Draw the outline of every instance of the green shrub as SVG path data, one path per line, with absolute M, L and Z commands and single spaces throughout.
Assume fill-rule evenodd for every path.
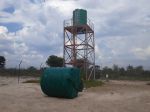
M 93 87 L 102 86 L 104 83 L 102 81 L 94 80 L 88 80 L 90 81 L 87 80 L 82 81 L 84 82 L 84 86 L 87 88 Z

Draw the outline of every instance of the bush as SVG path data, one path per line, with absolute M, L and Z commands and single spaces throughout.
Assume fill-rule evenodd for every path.
M 84 82 L 84 86 L 87 88 L 93 87 L 102 86 L 104 83 L 102 81 L 94 80 L 88 80 L 90 81 L 87 80 L 82 81 Z

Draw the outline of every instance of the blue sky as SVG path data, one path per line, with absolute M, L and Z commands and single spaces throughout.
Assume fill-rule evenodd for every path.
M 94 2 L 91 0 L 28 0 L 1 0 L 0 3 L 0 55 L 5 56 L 7 60 L 6 65 L 8 67 L 16 67 L 21 59 L 23 60 L 22 67 L 27 67 L 31 66 L 39 67 L 42 62 L 43 66 L 48 56 L 54 54 L 54 55 L 63 56 L 63 20 L 72 18 L 72 11 L 77 8 L 81 8 L 86 9 L 88 13 L 88 17 L 92 20 L 95 26 L 95 32 L 96 64 L 104 66 L 112 66 L 113 64 L 117 64 L 124 67 L 130 64 L 134 66 L 143 65 L 146 69 L 150 69 L 150 6 L 149 8 L 150 1 L 146 0 L 116 0 L 114 3 L 114 0 L 97 0 Z

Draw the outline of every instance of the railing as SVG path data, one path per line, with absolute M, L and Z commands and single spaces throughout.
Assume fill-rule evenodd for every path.
M 68 19 L 70 20 L 64 20 L 64 27 L 74 26 L 73 25 L 73 19 Z
M 73 26 L 73 19 L 68 19 L 70 20 L 64 20 L 64 27 L 65 27 Z M 88 20 L 87 18 L 87 24 L 93 31 L 94 29 L 94 25 L 89 18 Z
M 90 26 L 90 27 L 94 32 L 94 25 L 88 17 L 87 22 L 88 26 Z

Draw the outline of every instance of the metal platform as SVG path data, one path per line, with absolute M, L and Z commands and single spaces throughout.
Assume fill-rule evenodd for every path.
M 82 60 L 83 62 L 84 67 L 83 68 L 86 75 L 85 79 L 87 80 L 91 79 L 95 79 L 95 48 L 94 31 L 94 26 L 92 22 L 88 19 L 87 24 L 82 25 L 73 25 L 73 23 L 72 19 L 68 20 L 65 20 L 64 23 L 64 57 L 64 66 L 66 66 L 70 65 L 74 67 L 77 67 L 80 63 L 79 64 L 78 60 Z

